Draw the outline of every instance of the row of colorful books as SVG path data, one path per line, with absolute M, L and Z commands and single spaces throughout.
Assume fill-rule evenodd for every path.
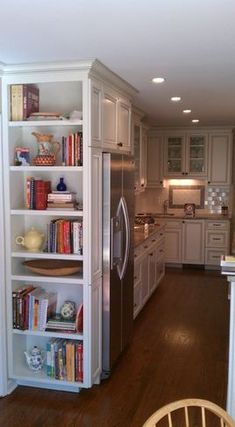
M 27 177 L 26 180 L 26 188 L 25 207 L 28 209 L 39 210 L 43 210 L 47 208 L 47 199 L 48 195 L 51 191 L 51 181 L 47 181 L 40 179 L 42 178 L 31 177 Z
M 12 302 L 13 324 L 13 328 L 23 330 L 44 331 L 46 328 L 47 321 L 49 317 L 53 315 L 56 311 L 57 298 L 57 294 L 53 292 L 47 292 L 40 287 L 35 287 L 31 285 L 19 287 L 12 292 Z
M 82 132 L 75 132 L 77 133 L 69 134 L 67 137 L 63 136 L 62 139 L 62 165 L 65 166 L 82 166 L 83 164 L 83 136 Z
M 46 372 L 48 377 L 59 380 L 73 382 L 83 382 L 83 341 L 75 341 L 55 338 L 50 340 L 47 344 L 46 351 Z
M 50 253 L 70 254 L 74 254 L 83 255 L 83 227 L 82 223 L 76 220 L 60 219 L 50 220 L 52 221 L 48 224 L 47 235 L 47 252 Z
M 29 117 L 31 113 L 39 111 L 39 90 L 36 86 L 32 85 L 20 84 L 11 85 L 10 95 L 11 121 L 20 121 L 25 120 Z

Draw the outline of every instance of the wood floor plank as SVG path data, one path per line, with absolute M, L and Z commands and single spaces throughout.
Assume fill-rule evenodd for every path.
M 165 404 L 181 398 L 196 397 L 210 400 L 225 408 L 226 401 L 229 319 L 229 302 L 227 298 L 227 280 L 217 272 L 208 272 L 190 269 L 169 269 L 164 279 L 135 322 L 133 341 L 121 358 L 111 377 L 89 390 L 82 390 L 78 395 L 69 393 L 22 387 L 18 387 L 11 395 L 0 400 L 0 426 L 8 427 L 54 427 L 140 427 L 153 412 Z

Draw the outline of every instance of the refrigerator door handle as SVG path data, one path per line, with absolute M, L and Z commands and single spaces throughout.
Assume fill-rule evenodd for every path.
M 125 250 L 124 259 L 121 269 L 119 265 L 117 267 L 118 273 L 121 280 L 122 280 L 125 274 L 128 262 L 129 253 L 130 249 L 130 225 L 128 211 L 126 201 L 124 197 L 122 196 L 120 200 L 120 204 L 119 205 L 123 212 L 124 219 L 125 225 L 125 229 L 126 239 Z

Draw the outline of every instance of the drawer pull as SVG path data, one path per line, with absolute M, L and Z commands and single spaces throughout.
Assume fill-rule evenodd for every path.
M 220 259 L 220 256 L 213 255 L 212 258 L 215 259 Z
M 148 255 L 152 257 L 153 255 L 153 253 L 151 253 Z
M 160 249 L 159 252 L 162 253 L 163 251 L 163 249 Z
M 137 254 L 134 254 L 135 259 L 137 256 Z
M 146 245 L 145 244 L 144 249 L 147 249 L 149 247 Z
M 220 241 L 221 239 L 222 238 L 217 238 L 213 237 L 212 239 L 215 241 Z
M 221 225 L 222 224 L 214 223 L 213 222 L 213 226 L 220 227 Z
M 138 279 L 137 278 L 137 276 L 134 276 L 134 280 Z
M 156 242 L 156 239 L 152 239 L 152 242 Z

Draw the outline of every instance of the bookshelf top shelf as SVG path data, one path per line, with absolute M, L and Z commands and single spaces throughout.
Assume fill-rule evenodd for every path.
M 54 126 L 82 126 L 83 124 L 83 120 L 73 120 L 67 119 L 69 120 L 40 120 L 20 121 L 9 121 L 9 127 L 27 127 Z
M 65 216 L 78 217 L 82 217 L 83 215 L 83 211 L 81 210 L 65 210 L 61 209 L 55 210 L 51 209 L 43 210 L 32 210 L 28 209 L 24 208 L 26 209 L 12 209 L 11 211 L 11 215 L 20 215 L 39 216 Z
M 10 171 L 15 172 L 28 172 L 32 171 L 33 172 L 38 171 L 42 172 L 43 171 L 64 172 L 83 172 L 83 166 L 65 166 L 59 165 L 61 166 L 10 166 Z

